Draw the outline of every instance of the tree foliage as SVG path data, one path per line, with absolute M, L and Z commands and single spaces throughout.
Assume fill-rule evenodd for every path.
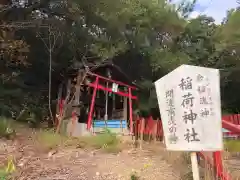
M 238 111 L 240 97 L 237 93 L 240 89 L 238 77 L 239 70 L 240 40 L 240 26 L 238 22 L 240 15 L 239 9 L 230 10 L 221 25 L 215 24 L 214 19 L 206 16 L 200 16 L 194 19 L 187 19 L 193 9 L 195 1 L 187 4 L 185 0 L 177 6 L 163 0 L 91 0 L 87 1 L 73 0 L 44 0 L 36 1 L 30 0 L 20 4 L 16 1 L 5 1 L 0 6 L 0 47 L 1 63 L 0 70 L 1 74 L 0 85 L 0 114 L 19 114 L 23 109 L 27 109 L 39 116 L 46 112 L 48 92 L 49 44 L 54 45 L 52 52 L 52 101 L 57 98 L 57 88 L 60 82 L 64 77 L 67 69 L 77 65 L 79 66 L 88 64 L 88 62 L 97 63 L 111 59 L 125 71 L 131 79 L 137 83 L 140 88 L 139 92 L 140 102 L 138 108 L 143 114 L 155 113 L 157 108 L 156 94 L 154 88 L 153 82 L 183 63 L 188 64 L 217 68 L 221 69 L 222 103 L 225 109 L 232 111 Z

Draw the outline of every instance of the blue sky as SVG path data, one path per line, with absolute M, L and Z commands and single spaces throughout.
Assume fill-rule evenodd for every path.
M 190 16 L 190 17 L 194 18 L 198 16 L 200 14 L 205 14 L 214 18 L 216 23 L 221 23 L 221 22 L 226 15 L 227 10 L 231 9 L 232 8 L 236 8 L 237 6 L 237 0 L 197 0 L 197 5 L 196 3 L 195 9 Z M 176 2 L 182 1 L 180 0 L 173 0 Z M 192 0 L 187 0 L 190 1 Z

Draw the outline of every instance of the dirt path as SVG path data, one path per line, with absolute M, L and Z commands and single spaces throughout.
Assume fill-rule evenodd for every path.
M 29 136 L 22 136 L 15 141 L 8 141 L 8 142 L 0 140 L 1 147 L 0 150 L 0 166 L 6 163 L 7 156 L 12 155 L 14 156 L 17 167 L 17 172 L 14 179 L 19 180 L 97 180 L 130 180 L 134 171 L 138 177 L 143 180 L 179 180 L 180 176 L 178 172 L 171 167 L 159 154 L 152 155 L 149 151 L 137 151 L 133 149 L 127 149 L 117 154 L 108 154 L 98 151 L 86 150 L 74 148 L 67 148 L 59 149 L 58 152 L 51 156 L 49 156 L 47 152 L 42 151 L 34 145 L 34 139 Z
M 17 167 L 17 172 L 12 180 L 95 180 L 131 180 L 131 174 L 135 173 L 140 179 L 135 180 L 180 180 L 182 178 L 186 180 L 185 175 L 188 171 L 186 163 L 188 160 L 185 156 L 181 156 L 177 153 L 167 152 L 161 144 L 144 144 L 143 151 L 137 150 L 127 146 L 122 152 L 115 154 L 104 153 L 99 150 L 86 150 L 74 147 L 67 147 L 61 148 L 53 155 L 49 156 L 49 151 L 45 151 L 41 146 L 37 145 L 34 131 L 27 131 L 25 130 L 18 134 L 16 140 L 12 141 L 0 140 L 0 167 L 6 165 L 8 156 L 12 155 L 15 159 L 15 163 Z M 233 158 L 227 158 L 225 161 L 225 167 L 230 173 L 234 179 L 239 178 L 240 157 L 239 155 Z
M 233 179 L 234 180 L 239 180 L 240 178 L 240 155 L 239 153 L 235 153 L 231 154 L 227 153 L 228 155 L 225 154 L 224 161 L 224 167 L 226 171 L 230 174 Z
M 125 152 L 117 155 L 104 154 L 100 153 L 95 153 L 95 154 L 81 150 L 64 150 L 54 155 L 50 158 L 42 156 L 42 157 L 30 157 L 22 169 L 21 167 L 21 173 L 14 179 L 23 180 L 31 179 L 42 180 L 130 180 L 130 176 L 133 170 L 137 172 L 137 176 L 141 177 L 141 179 L 152 180 L 159 180 L 159 176 L 163 180 L 176 180 L 180 178 L 174 173 L 172 168 L 161 159 L 157 158 L 149 158 L 140 156 L 136 154 L 130 154 Z

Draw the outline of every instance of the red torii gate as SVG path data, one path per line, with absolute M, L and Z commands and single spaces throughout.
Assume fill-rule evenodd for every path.
M 137 98 L 136 96 L 132 95 L 132 91 L 137 89 L 136 87 L 129 85 L 125 84 L 125 83 L 107 78 L 91 72 L 87 72 L 88 75 L 91 76 L 95 78 L 95 81 L 92 83 L 88 83 L 88 86 L 94 89 L 93 92 L 91 101 L 90 108 L 87 121 L 87 128 L 89 131 L 92 125 L 92 120 L 95 102 L 97 91 L 97 90 L 101 90 L 110 92 L 124 97 L 128 97 L 129 99 L 129 113 L 130 129 L 130 133 L 133 133 L 133 119 L 132 100 L 136 100 Z M 104 86 L 99 83 L 101 81 L 109 82 L 111 83 L 115 83 L 119 85 L 123 86 L 127 88 L 127 92 L 118 91 L 116 92 L 114 91 L 110 88 Z
M 128 107 L 126 106 L 125 110 L 129 112 L 129 117 L 128 119 L 125 115 L 126 120 L 129 120 L 129 126 L 131 135 L 133 132 L 133 100 L 137 100 L 137 96 L 133 95 L 135 89 L 136 91 L 137 89 L 127 76 L 126 74 L 122 72 L 120 68 L 113 64 L 106 63 L 101 66 L 91 68 L 90 70 L 86 70 L 83 78 L 84 80 L 83 84 L 80 84 L 86 86 L 87 86 L 94 89 L 93 90 L 90 99 L 92 100 L 91 101 L 89 105 L 89 109 L 87 117 L 87 130 L 91 130 L 90 129 L 92 125 L 92 122 L 97 91 L 100 90 L 118 95 L 122 97 L 127 97 L 128 99 Z M 64 105 L 66 100 L 62 97 L 62 92 L 61 95 L 58 99 L 58 104 L 57 106 L 59 111 L 56 116 L 56 122 L 57 130 L 60 123 L 59 122 L 64 113 Z M 77 117 L 75 110 L 73 110 L 72 113 L 72 124 L 75 124 Z M 103 76 L 101 70 L 105 70 L 106 69 L 107 74 L 110 73 L 110 77 L 108 74 L 108 78 Z M 113 88 L 109 88 L 109 84 L 113 84 L 117 85 L 117 87 L 112 89 Z M 116 80 L 112 79 L 111 75 L 116 75 L 116 79 L 120 78 L 120 80 Z M 112 72 L 108 71 L 109 69 L 110 68 L 115 68 Z M 97 68 L 100 68 L 100 72 L 98 73 L 99 69 Z M 131 85 L 128 84 L 131 83 Z M 100 73 L 101 75 L 98 74 Z M 106 88 L 105 86 L 106 83 Z

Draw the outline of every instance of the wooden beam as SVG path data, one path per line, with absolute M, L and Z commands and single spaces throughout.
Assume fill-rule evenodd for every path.
M 134 90 L 138 89 L 136 87 L 129 85 L 126 84 L 122 82 L 113 80 L 99 75 L 94 73 L 88 72 L 88 74 L 94 76 L 99 77 L 99 81 L 101 79 L 114 83 L 119 84 L 119 85 L 127 87 L 133 89 Z
M 128 97 L 132 99 L 137 99 L 137 97 L 132 95 L 129 96 L 128 93 L 123 92 L 119 91 L 117 92 L 113 92 L 111 88 L 108 88 L 101 85 L 98 85 L 97 88 L 98 89 L 105 91 L 111 92 L 119 95 L 124 97 Z M 94 83 L 89 83 L 88 86 L 94 88 L 95 88 L 96 84 Z

